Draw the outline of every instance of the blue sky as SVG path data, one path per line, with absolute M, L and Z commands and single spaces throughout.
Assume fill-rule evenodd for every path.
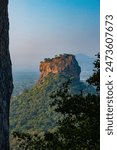
M 42 60 L 46 57 L 54 57 L 54 55 L 62 53 L 74 53 L 72 54 L 82 53 L 93 56 L 99 51 L 99 37 L 100 27 L 99 29 L 100 21 L 100 6 L 99 0 L 10 0 L 9 5 L 10 30 L 10 51 L 13 64 L 13 69 L 29 69 L 33 70 L 38 69 L 39 63 Z

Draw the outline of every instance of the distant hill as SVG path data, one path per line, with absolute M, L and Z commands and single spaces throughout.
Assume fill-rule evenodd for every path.
M 51 104 L 52 100 L 50 96 L 54 90 L 55 91 L 59 88 L 61 88 L 62 84 L 70 79 L 71 81 L 69 92 L 73 94 L 80 93 L 82 89 L 85 93 L 90 92 L 95 92 L 95 89 L 91 87 L 86 85 L 86 83 L 80 81 L 80 75 L 81 69 L 77 61 L 76 60 L 74 55 L 73 55 L 63 54 L 65 55 L 60 55 L 55 57 L 55 58 L 50 59 L 46 58 L 43 62 L 40 63 L 40 76 L 38 81 L 31 89 L 27 89 L 23 91 L 23 93 L 18 96 L 14 96 L 11 100 L 10 119 L 10 127 L 11 131 L 16 130 L 23 131 L 21 132 L 32 131 L 45 131 L 49 129 L 54 129 L 56 126 L 56 122 L 61 115 L 56 115 L 56 114 L 50 106 L 49 104 Z
M 83 80 L 83 81 L 87 79 L 92 73 L 93 69 L 94 65 L 93 67 L 93 61 L 94 63 L 95 59 L 94 57 L 91 57 L 81 53 L 79 53 L 74 56 L 76 56 L 76 60 L 77 60 L 81 68 L 81 73 L 80 77 L 81 75 L 81 80 Z

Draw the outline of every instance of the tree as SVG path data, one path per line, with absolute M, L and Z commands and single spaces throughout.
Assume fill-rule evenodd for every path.
M 64 115 L 64 119 L 63 120 L 59 120 L 59 127 L 57 132 L 58 132 L 59 137 L 62 137 L 62 142 L 64 145 L 64 149 L 67 150 L 79 150 L 83 149 L 90 150 L 98 150 L 100 145 L 100 97 L 99 93 L 100 85 L 100 55 L 99 53 L 96 55 L 97 59 L 94 63 L 94 71 L 93 75 L 86 81 L 91 85 L 92 85 L 96 87 L 97 93 L 94 95 L 89 94 L 85 95 L 84 96 L 82 92 L 80 95 L 73 95 L 69 94 L 69 82 L 64 84 L 63 83 L 63 88 L 60 89 L 51 96 L 54 100 L 53 104 L 51 104 L 55 106 L 55 111 L 60 112 Z
M 68 90 L 67 84 L 66 84 L 63 89 L 63 92 L 61 89 L 54 94 L 53 97 L 55 99 L 53 105 L 57 105 L 55 109 L 55 111 L 60 112 L 64 115 L 64 119 L 60 120 L 59 121 L 59 125 L 57 133 L 58 133 L 60 139 L 62 136 L 62 141 L 64 149 L 67 150 L 83 150 L 81 149 L 91 150 L 89 149 L 97 150 L 99 149 L 100 129 L 100 108 L 99 95 L 93 95 L 89 94 L 85 96 L 81 95 L 72 95 L 74 96 L 69 95 Z
M 94 71 L 93 69 L 94 73 L 93 74 L 87 81 L 89 84 L 95 86 L 97 91 L 101 90 L 100 89 L 100 53 L 99 53 L 95 56 L 97 56 L 97 59 L 98 60 L 94 61 Z

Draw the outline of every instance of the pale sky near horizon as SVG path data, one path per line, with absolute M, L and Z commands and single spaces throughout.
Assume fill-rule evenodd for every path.
M 9 7 L 10 29 L 10 51 L 13 65 L 13 69 L 18 70 L 18 69 L 29 70 L 34 70 L 38 69 L 39 63 L 42 60 L 46 57 L 54 57 L 54 55 L 62 53 L 71 53 L 75 54 L 79 53 L 83 53 L 90 56 L 94 56 L 99 50 L 100 45 L 99 41 L 100 33 L 100 0 L 9 0 Z

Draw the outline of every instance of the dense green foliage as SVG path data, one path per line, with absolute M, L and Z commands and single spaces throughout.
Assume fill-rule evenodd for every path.
M 55 79 L 53 75 L 53 80 L 51 80 L 51 75 L 47 77 L 49 78 L 45 78 L 45 81 L 39 85 L 38 84 L 31 89 L 28 89 L 24 91 L 21 95 L 14 97 L 11 100 L 10 119 L 10 126 L 11 130 L 26 131 L 32 130 L 35 131 L 45 130 L 45 131 L 54 126 L 58 116 L 55 115 L 57 114 L 53 114 L 53 110 L 49 106 L 50 101 L 51 101 L 49 97 L 50 91 L 54 90 L 56 87 L 56 76 Z M 50 84 L 47 83 L 49 82 Z
M 94 61 L 94 70 L 92 71 L 94 71 L 92 76 L 87 80 L 88 83 L 94 86 L 95 86 L 97 91 L 100 91 L 100 54 L 99 53 L 95 56 L 97 56 L 97 59 L 98 60 Z
M 68 79 L 67 77 L 60 75 L 49 74 L 41 83 L 37 83 L 33 88 L 24 90 L 24 92 L 18 96 L 16 96 L 12 97 L 11 101 L 10 118 L 10 128 L 12 132 L 14 130 L 26 132 L 27 131 L 46 131 L 49 129 L 53 129 L 55 126 L 56 128 L 56 121 L 62 116 L 57 113 L 54 112 L 52 106 L 51 108 L 49 104 L 53 101 L 52 100 L 50 97 L 52 91 L 56 91 L 57 88 L 61 87 L 62 83 L 66 82 Z M 74 81 L 72 78 L 72 82 L 70 90 L 75 93 L 83 89 L 86 91 L 84 92 L 91 91 L 95 91 L 92 87 L 86 88 L 87 86 L 83 83 L 78 81 Z
M 63 84 L 60 85 L 63 87 L 57 89 L 52 92 L 51 96 L 49 95 L 53 100 L 53 102 L 51 99 L 51 105 L 49 108 L 55 111 L 53 114 L 61 114 L 63 116 L 56 119 L 58 126 L 55 131 L 47 131 L 41 135 L 40 136 L 40 132 L 34 133 L 26 133 L 14 132 L 13 135 L 17 140 L 19 144 L 19 145 L 22 149 L 37 150 L 99 150 L 100 136 L 100 106 L 99 85 L 100 78 L 99 59 L 99 55 L 98 53 L 98 57 L 94 64 L 94 74 L 87 80 L 89 84 L 95 86 L 97 90 L 97 94 L 93 94 L 89 93 L 89 94 L 84 93 L 84 90 L 80 89 L 78 90 L 81 91 L 77 95 L 72 93 L 71 90 L 71 85 L 72 83 L 68 81 Z M 47 90 L 52 90 L 49 86 Z M 37 91 L 39 91 L 40 90 L 38 86 Z M 30 95 L 27 96 L 30 98 Z

